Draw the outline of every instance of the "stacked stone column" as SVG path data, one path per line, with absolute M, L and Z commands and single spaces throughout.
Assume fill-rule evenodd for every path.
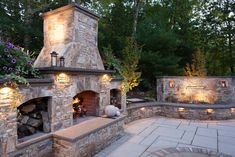
M 17 115 L 16 109 L 13 109 L 11 105 L 11 104 L 13 97 L 13 89 L 8 89 L 8 91 L 7 92 L 2 89 L 0 89 L 0 156 L 4 156 L 3 157 L 7 156 L 7 154 L 14 151 L 16 146 L 17 136 L 17 126 L 16 113 Z

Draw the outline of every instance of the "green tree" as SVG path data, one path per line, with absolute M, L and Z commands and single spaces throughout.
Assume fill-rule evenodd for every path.
M 104 52 L 107 64 L 111 67 L 112 66 L 117 70 L 118 74 L 119 74 L 122 76 L 123 80 L 123 91 L 126 92 L 133 89 L 135 87 L 139 85 L 141 74 L 141 72 L 138 72 L 138 67 L 141 51 L 141 49 L 133 38 L 127 38 L 126 47 L 123 49 L 122 54 L 122 60 L 118 60 L 112 53 L 112 51 L 111 47 L 105 48 L 104 47 Z
M 193 55 L 192 63 L 190 64 L 188 63 L 185 68 L 185 72 L 186 76 L 207 76 L 207 72 L 206 65 L 205 55 L 199 50 L 201 49 L 197 49 Z

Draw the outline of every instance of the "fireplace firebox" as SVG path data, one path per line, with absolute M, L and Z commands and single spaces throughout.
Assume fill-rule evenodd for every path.
M 73 118 L 75 119 L 88 116 L 98 116 L 99 108 L 99 94 L 95 92 L 91 91 L 84 91 L 80 93 L 73 97 Z

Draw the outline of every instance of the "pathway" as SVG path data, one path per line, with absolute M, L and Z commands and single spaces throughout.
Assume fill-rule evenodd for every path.
M 193 154 L 189 156 L 202 157 L 207 155 L 201 155 L 197 156 L 197 152 L 201 152 L 205 151 L 209 153 L 217 152 L 221 152 L 235 157 L 235 120 L 217 121 L 204 121 L 190 120 L 174 119 L 162 117 L 155 117 L 146 119 L 138 120 L 129 124 L 125 126 L 126 135 L 99 153 L 94 157 L 154 157 L 160 156 L 165 153 L 166 154 L 161 156 L 176 157 L 179 150 L 186 152 L 177 155 L 180 156 L 187 156 L 187 152 L 192 152 Z M 167 155 L 166 151 L 170 151 L 173 153 L 171 155 Z

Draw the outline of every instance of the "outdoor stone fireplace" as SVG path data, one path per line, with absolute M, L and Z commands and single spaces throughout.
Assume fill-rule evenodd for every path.
M 43 15 L 44 23 L 44 45 L 37 59 L 34 64 L 39 70 L 41 75 L 41 79 L 29 79 L 30 86 L 25 86 L 21 85 L 18 92 L 22 97 L 17 108 L 12 108 L 12 100 L 14 96 L 13 89 L 6 90 L 0 91 L 0 123 L 0 140 L 0 156 L 43 156 L 52 152 L 54 133 L 59 130 L 65 129 L 77 124 L 73 122 L 75 118 L 81 118 L 85 116 L 103 116 L 105 107 L 110 104 L 110 89 L 116 89 L 121 91 L 121 80 L 113 79 L 112 74 L 113 71 L 105 70 L 97 46 L 98 24 L 99 16 L 83 8 L 76 4 L 71 4 L 51 11 Z M 112 123 L 114 130 L 118 127 L 116 136 L 118 137 L 122 132 L 123 118 L 121 118 L 117 124 Z M 58 55 L 57 62 L 57 66 L 51 66 L 51 54 L 54 50 Z M 120 95 L 120 104 L 123 112 L 125 112 L 125 92 Z M 114 139 L 112 131 L 106 131 L 105 138 Z M 65 57 L 65 66 L 59 66 L 59 57 Z M 101 125 L 103 130 L 110 130 L 108 125 Z M 34 136 L 38 133 L 44 133 L 39 136 Z M 0 80 L 0 85 L 5 82 Z M 21 140 L 27 138 L 27 141 Z

